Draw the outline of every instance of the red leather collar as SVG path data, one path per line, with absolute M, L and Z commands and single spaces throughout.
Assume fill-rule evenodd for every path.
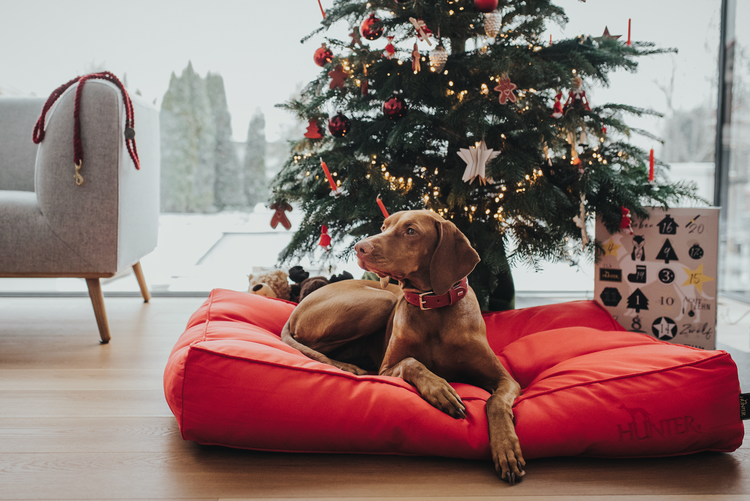
M 468 282 L 465 276 L 461 281 L 451 287 L 447 293 L 441 295 L 437 295 L 431 291 L 422 293 L 415 291 L 404 290 L 404 297 L 406 301 L 422 310 L 434 309 L 454 304 L 464 297 L 465 297 L 468 291 Z

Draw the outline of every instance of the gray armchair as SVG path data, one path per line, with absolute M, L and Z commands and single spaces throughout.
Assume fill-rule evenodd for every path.
M 38 146 L 32 142 L 32 130 L 45 102 L 43 98 L 0 98 L 0 277 L 78 277 L 86 279 L 102 342 L 107 343 L 110 338 L 100 279 L 110 277 L 129 267 L 133 267 L 145 302 L 150 299 L 139 261 L 156 247 L 159 209 L 159 113 L 154 107 L 133 96 L 136 137 L 141 168 L 137 171 L 126 149 L 124 137 L 125 111 L 119 89 L 111 83 L 100 80 L 90 80 L 84 85 L 80 110 L 81 136 L 85 160 L 81 171 L 84 181 L 79 187 L 76 183 L 73 156 L 74 101 L 77 84 L 70 87 L 57 101 L 47 114 L 45 139 Z

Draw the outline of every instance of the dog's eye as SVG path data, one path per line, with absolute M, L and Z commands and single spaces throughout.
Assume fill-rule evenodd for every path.
M 416 234 L 416 230 L 415 232 L 414 228 L 409 227 L 408 229 L 407 227 L 406 234 L 409 235 L 414 235 Z

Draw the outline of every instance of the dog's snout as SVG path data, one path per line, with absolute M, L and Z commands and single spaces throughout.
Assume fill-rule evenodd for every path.
M 355 251 L 359 254 L 368 254 L 372 253 L 373 249 L 373 245 L 368 241 L 367 240 L 363 240 L 355 244 Z

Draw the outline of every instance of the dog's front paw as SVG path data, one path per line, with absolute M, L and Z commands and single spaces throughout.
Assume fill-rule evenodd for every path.
M 352 373 L 356 375 L 365 375 L 369 373 L 363 369 L 362 369 L 355 365 L 336 361 L 332 361 L 332 365 L 342 370 Z
M 457 419 L 466 419 L 466 408 L 456 390 L 442 378 L 436 376 L 433 380 L 419 388 L 422 396 L 425 400 L 438 409 Z
M 525 475 L 525 461 L 522 454 L 517 436 L 513 432 L 512 436 L 498 441 L 500 443 L 491 443 L 492 453 L 495 469 L 498 476 L 503 480 L 512 485 L 518 480 Z

